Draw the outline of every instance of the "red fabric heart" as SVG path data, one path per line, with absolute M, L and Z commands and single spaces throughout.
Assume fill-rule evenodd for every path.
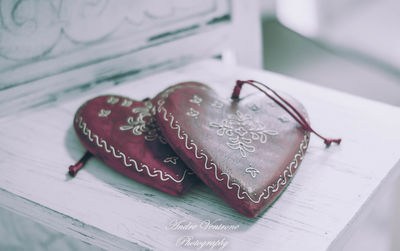
M 308 145 L 310 133 L 304 129 L 280 107 L 274 103 L 269 101 L 262 95 L 252 95 L 236 100 L 220 98 L 212 89 L 202 83 L 189 82 L 176 85 L 166 89 L 154 99 L 157 109 L 156 116 L 157 122 L 166 140 L 187 165 L 212 189 L 224 200 L 242 214 L 248 217 L 255 217 L 274 201 L 290 182 L 302 160 Z M 302 105 L 292 98 L 287 98 L 307 120 L 307 115 Z
M 196 179 L 192 172 L 186 168 L 183 162 L 169 146 L 161 134 L 154 118 L 155 108 L 150 100 L 142 102 L 135 101 L 125 97 L 117 96 L 99 96 L 87 102 L 79 108 L 75 115 L 74 123 L 74 127 L 77 134 L 84 147 L 94 155 L 102 160 L 108 165 L 117 171 L 135 180 L 158 189 L 172 195 L 177 196 L 181 195 L 187 191 Z

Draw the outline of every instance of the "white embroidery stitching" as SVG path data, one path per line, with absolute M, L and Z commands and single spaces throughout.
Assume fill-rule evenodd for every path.
M 203 99 L 197 95 L 196 94 L 192 97 L 193 98 L 188 101 L 195 104 L 197 104 L 199 107 Z
M 237 110 L 236 115 L 229 115 L 227 119 L 222 120 L 220 123 L 212 122 L 209 123 L 209 126 L 217 129 L 217 135 L 221 137 L 225 135 L 228 136 L 228 142 L 226 143 L 231 149 L 235 150 L 239 150 L 242 157 L 245 158 L 248 156 L 248 153 L 255 152 L 256 148 L 253 144 L 253 140 L 263 143 L 267 143 L 267 135 L 273 136 L 278 135 L 277 131 L 265 129 L 265 125 L 258 121 L 254 120 L 252 116 L 248 114 L 243 114 Z
M 130 107 L 132 105 L 133 101 L 132 100 L 124 99 L 121 103 L 120 105 L 124 107 Z
M 176 165 L 177 164 L 177 160 L 180 158 L 176 156 L 169 156 L 171 157 L 167 157 L 162 161 L 165 163 L 171 163 Z
M 197 119 L 200 113 L 200 112 L 192 108 L 190 108 L 188 112 L 186 114 L 191 117 L 195 117 L 193 118 Z
M 132 134 L 137 135 L 142 135 L 143 132 L 145 132 L 145 128 L 146 124 L 142 116 L 138 116 L 138 117 L 135 121 L 134 118 L 130 116 L 130 117 L 127 118 L 127 125 L 124 125 L 120 126 L 120 130 L 123 131 L 128 130 L 132 130 Z
M 153 141 L 157 139 L 163 144 L 167 144 L 163 136 L 162 136 L 159 128 L 154 117 L 155 113 L 155 108 L 149 100 L 144 103 L 144 107 L 136 107 L 132 109 L 132 113 L 138 114 L 136 120 L 131 116 L 127 118 L 127 125 L 120 126 L 120 130 L 123 131 L 128 130 L 132 130 L 133 134 L 138 136 L 146 133 L 144 137 L 146 141 Z M 149 117 L 147 122 L 143 119 L 146 117 Z
M 88 128 L 86 123 L 84 122 L 82 117 L 78 117 L 75 121 L 78 125 L 84 135 L 86 135 L 91 142 L 95 143 L 98 147 L 103 148 L 107 153 L 111 153 L 115 158 L 122 159 L 125 167 L 129 168 L 134 166 L 137 172 L 143 172 L 145 169 L 149 177 L 155 177 L 159 176 L 160 180 L 164 181 L 171 180 L 177 183 L 181 183 L 185 179 L 186 175 L 191 175 L 194 174 L 186 169 L 182 176 L 180 180 L 176 179 L 169 174 L 168 173 L 164 173 L 160 170 L 153 168 L 153 173 L 150 172 L 150 168 L 146 165 L 142 163 L 138 163 L 133 159 L 126 155 L 120 151 L 115 149 L 112 145 L 108 145 L 108 144 L 105 140 L 100 138 L 95 134 Z
M 101 109 L 98 114 L 99 117 L 108 117 L 109 115 L 110 113 L 111 115 L 111 110 L 109 110 Z
M 245 169 L 245 172 L 250 174 L 252 178 L 256 178 L 257 174 L 261 172 L 255 168 L 251 167 L 249 167 Z
M 114 104 L 118 103 L 119 99 L 119 98 L 111 96 L 107 99 L 107 103 L 111 104 L 115 105 Z
M 306 132 L 302 141 L 300 144 L 299 151 L 295 155 L 293 159 L 286 167 L 278 179 L 272 184 L 267 186 L 259 196 L 255 200 L 245 191 L 241 191 L 240 185 L 230 180 L 229 174 L 222 172 L 218 176 L 218 166 L 203 152 L 199 153 L 197 145 L 192 140 L 191 141 L 186 133 L 182 131 L 180 126 L 171 113 L 168 114 L 167 110 L 164 106 L 166 98 L 173 92 L 178 89 L 186 87 L 190 87 L 193 86 L 188 84 L 186 85 L 180 85 L 168 89 L 160 96 L 162 97 L 157 103 L 157 112 L 162 114 L 162 118 L 166 121 L 170 121 L 169 125 L 172 130 L 176 130 L 178 139 L 185 141 L 185 148 L 188 150 L 192 150 L 192 152 L 197 159 L 204 159 L 204 168 L 207 170 L 214 169 L 215 178 L 219 181 L 224 181 L 223 174 L 226 178 L 226 185 L 229 190 L 233 190 L 233 186 L 237 186 L 237 198 L 241 200 L 245 198 L 242 194 L 246 195 L 248 199 L 255 203 L 260 203 L 262 199 L 267 200 L 271 195 L 279 190 L 281 185 L 282 186 L 286 185 L 294 175 L 294 171 L 298 168 L 300 162 L 303 158 L 309 142 L 310 137 L 310 133 Z M 198 87 L 196 84 L 192 87 Z M 190 146 L 188 142 L 188 141 L 190 141 Z

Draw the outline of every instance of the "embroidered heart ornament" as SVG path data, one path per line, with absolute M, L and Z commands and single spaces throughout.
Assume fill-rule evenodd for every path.
M 74 123 L 74 127 L 79 139 L 86 149 L 95 156 L 102 160 L 109 166 L 124 175 L 132 179 L 160 190 L 172 195 L 177 196 L 181 195 L 187 191 L 196 179 L 192 172 L 188 169 L 182 161 L 170 147 L 162 136 L 154 118 L 155 108 L 150 100 L 142 102 L 137 101 L 121 96 L 100 96 L 88 101 L 79 108 L 75 115 Z
M 302 160 L 308 146 L 310 133 L 301 126 L 280 107 L 273 102 L 267 100 L 264 95 L 251 95 L 241 99 L 225 99 L 218 96 L 216 92 L 204 84 L 193 82 L 188 82 L 172 86 L 156 96 L 153 102 L 156 106 L 156 116 L 157 122 L 166 140 L 174 150 L 205 184 L 232 207 L 242 214 L 248 217 L 254 217 L 258 215 L 274 201 L 290 182 Z M 307 120 L 307 115 L 302 105 L 292 98 L 288 98 L 292 105 L 296 107 Z

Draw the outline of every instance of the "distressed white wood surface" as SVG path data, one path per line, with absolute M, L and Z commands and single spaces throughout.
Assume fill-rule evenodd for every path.
M 44 0 L 35 2 L 5 1 L 0 2 L 0 58 L 0 104 L 4 109 L 0 110 L 0 116 L 45 103 L 80 89 L 112 83 L 117 84 L 123 77 L 139 75 L 177 65 L 200 58 L 218 55 L 229 46 L 228 39 L 232 23 L 232 5 L 230 0 L 158 1 L 148 1 L 134 0 L 89 2 L 85 1 L 57 1 Z M 257 36 L 254 40 L 261 41 Z
M 40 108 L 0 118 L 0 206 L 26 216 L 66 234 L 107 249 L 121 249 L 145 248 L 159 250 L 174 250 L 179 239 L 185 236 L 203 240 L 225 240 L 228 244 L 226 250 L 316 250 L 334 249 L 343 239 L 342 235 L 355 226 L 358 216 L 374 201 L 370 200 L 379 188 L 383 189 L 391 177 L 396 177 L 399 166 L 395 167 L 400 157 L 400 109 L 395 107 L 319 87 L 273 73 L 224 65 L 216 61 L 207 60 L 101 91 L 95 91 L 47 108 Z M 151 97 L 169 85 L 182 81 L 195 80 L 212 85 L 222 96 L 229 97 L 235 80 L 248 78 L 266 81 L 273 87 L 293 95 L 304 104 L 309 113 L 312 125 L 324 135 L 343 137 L 343 144 L 326 149 L 321 140 L 312 135 L 310 146 L 297 174 L 288 188 L 274 205 L 257 219 L 248 219 L 241 216 L 228 206 L 204 185 L 198 185 L 181 198 L 174 198 L 123 177 L 95 159 L 91 159 L 86 167 L 72 180 L 67 175 L 67 167 L 79 158 L 84 151 L 72 129 L 72 121 L 75 110 L 86 100 L 103 93 L 123 94 L 136 99 Z M 219 220 L 226 225 L 240 225 L 235 231 L 216 231 L 199 229 L 188 231 L 169 230 L 167 226 L 174 220 L 182 220 L 197 225 L 206 220 Z M 244 87 L 246 91 L 254 91 L 249 87 Z
M 200 59 L 221 56 L 228 61 L 233 61 L 239 64 L 258 68 L 262 67 L 261 31 L 258 7 L 258 1 L 217 0 L 167 1 L 149 1 L 135 0 L 113 1 L 55 1 L 46 0 L 29 2 L 23 1 L 0 1 L 0 8 L 0 72 L 0 115 L 6 115 L 53 101 L 68 95 L 74 95 L 84 89 L 108 85 L 116 85 L 128 79 L 137 78 Z

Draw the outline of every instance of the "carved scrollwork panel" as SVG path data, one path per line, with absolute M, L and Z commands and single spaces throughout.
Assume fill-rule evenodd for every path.
M 216 0 L 208 0 L 204 1 L 198 0 L 185 1 L 171 0 L 160 1 L 156 0 L 121 0 L 117 1 L 103 0 L 71 0 L 67 1 L 57 0 L 22 0 L 18 1 L 0 1 L 0 56 L 10 59 L 19 60 L 26 60 L 45 56 L 49 54 L 54 55 L 53 48 L 60 46 L 66 46 L 68 51 L 72 51 L 86 44 L 96 42 L 102 43 L 114 39 L 129 36 L 136 36 L 141 32 L 157 28 L 160 23 L 167 25 L 173 25 L 202 14 L 211 13 L 217 9 Z M 55 51 L 65 51 L 61 49 Z

